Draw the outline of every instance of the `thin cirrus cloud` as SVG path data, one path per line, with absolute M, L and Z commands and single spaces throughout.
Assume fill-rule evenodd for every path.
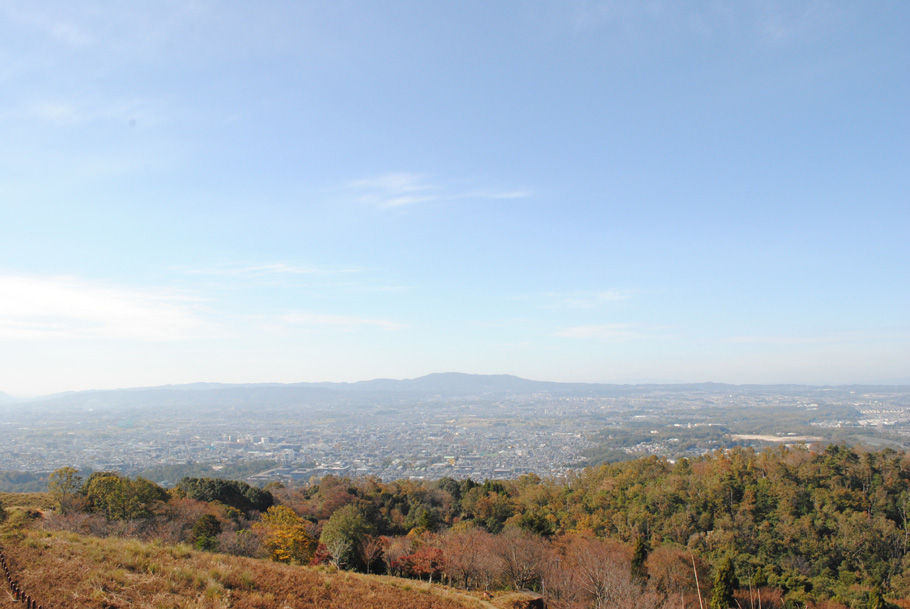
M 52 124 L 58 126 L 71 126 L 88 121 L 89 117 L 81 108 L 72 103 L 49 99 L 44 99 L 17 106 L 4 108 L 0 112 L 0 121 L 34 121 Z M 97 111 L 92 114 L 97 115 Z
M 903 342 L 910 339 L 910 334 L 901 331 L 883 332 L 868 332 L 847 331 L 827 334 L 790 336 L 782 335 L 759 335 L 735 336 L 728 338 L 725 342 L 736 344 L 759 345 L 814 345 L 845 343 L 859 343 L 872 341 L 885 342 Z
M 136 125 L 158 125 L 166 121 L 171 110 L 163 100 L 148 98 L 119 98 L 111 99 L 104 97 L 83 96 L 75 99 L 40 98 L 16 105 L 8 106 L 0 111 L 0 119 L 7 121 L 32 121 L 59 127 L 71 127 L 103 122 Z
M 651 2 L 616 2 L 612 0 L 593 0 L 573 4 L 569 10 L 559 12 L 552 23 L 558 24 L 567 18 L 574 30 L 583 31 L 610 28 L 616 30 L 621 27 L 624 35 L 645 39 L 639 34 L 643 28 L 665 27 L 680 28 L 697 37 L 711 37 L 738 25 L 744 34 L 764 44 L 773 44 L 823 34 L 844 19 L 845 11 L 833 9 L 825 3 L 798 3 L 776 0 L 757 3 L 747 12 L 732 10 L 732 6 L 722 3 L 708 3 L 693 8 L 683 3 L 656 0 Z
M 11 275 L 0 275 L 0 337 L 12 340 L 118 339 L 157 342 L 190 339 L 207 334 L 211 329 L 194 308 L 195 301 L 173 292 L 144 290 L 105 285 L 73 277 L 46 277 Z
M 336 267 L 279 262 L 271 263 L 247 264 L 233 264 L 217 266 L 190 268 L 181 268 L 182 271 L 189 274 L 254 278 L 281 275 L 328 275 L 358 273 L 361 269 L 356 268 Z
M 532 194 L 524 189 L 510 189 L 506 190 L 458 188 L 431 181 L 425 174 L 402 172 L 395 172 L 369 178 L 359 179 L 348 184 L 349 188 L 355 192 L 360 202 L 380 208 L 396 208 L 432 202 L 449 201 L 473 199 L 478 200 L 506 200 L 526 198 Z
M 22 111 L 22 115 L 24 116 L 58 124 L 71 124 L 83 121 L 83 116 L 80 112 L 74 105 L 67 103 L 55 101 L 41 101 L 30 105 Z
M 631 299 L 637 294 L 636 290 L 630 289 L 609 289 L 596 291 L 582 291 L 566 293 L 549 292 L 544 295 L 544 307 L 553 308 L 591 309 Z
M 399 322 L 388 320 L 346 315 L 316 313 L 306 312 L 296 312 L 283 315 L 280 320 L 288 325 L 315 328 L 326 328 L 340 330 L 348 332 L 364 328 L 375 328 L 389 331 L 405 329 L 407 325 Z
M 94 43 L 97 39 L 90 30 L 72 20 L 63 19 L 51 8 L 43 9 L 38 5 L 27 3 L 7 3 L 2 8 L 2 13 L 7 19 L 40 33 L 59 43 L 72 47 L 85 47 Z
M 555 333 L 556 337 L 579 339 L 589 339 L 605 341 L 615 341 L 644 339 L 652 335 L 651 331 L 637 324 L 625 323 L 610 323 L 604 324 L 581 325 L 564 328 Z

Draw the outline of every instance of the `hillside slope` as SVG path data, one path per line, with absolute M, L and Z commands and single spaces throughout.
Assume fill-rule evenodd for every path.
M 193 551 L 183 546 L 168 546 L 129 539 L 95 537 L 33 529 L 20 529 L 0 539 L 11 568 L 21 587 L 47 609 L 112 609 L 116 608 L 155 609 L 173 608 L 302 609 L 338 609 L 404 607 L 419 609 L 485 609 L 491 605 L 466 593 L 445 587 L 387 577 L 374 577 L 323 568 L 290 566 L 267 561 Z M 24 605 L 13 601 L 5 585 L 0 595 L 0 609 L 21 609 Z

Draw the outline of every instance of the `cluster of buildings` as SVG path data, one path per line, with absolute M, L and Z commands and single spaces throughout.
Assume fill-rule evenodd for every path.
M 9 407 L 0 421 L 0 462 L 4 471 L 47 472 L 65 465 L 135 474 L 163 466 L 171 468 L 168 475 L 179 480 L 181 469 L 204 463 L 216 469 L 240 463 L 262 463 L 261 469 L 246 472 L 252 482 L 282 481 L 303 482 L 326 475 L 378 477 L 382 479 L 455 477 L 477 479 L 512 478 L 529 473 L 545 476 L 560 476 L 606 454 L 636 456 L 652 454 L 671 458 L 698 454 L 747 441 L 792 441 L 772 434 L 786 434 L 788 430 L 748 429 L 750 415 L 766 427 L 776 422 L 760 413 L 787 413 L 822 434 L 848 427 L 861 431 L 910 436 L 910 402 L 907 393 L 864 395 L 844 389 L 835 393 L 786 391 L 658 390 L 610 396 L 529 394 L 504 398 L 400 400 L 374 404 L 324 406 L 294 405 L 200 409 L 169 407 L 64 409 L 43 413 Z M 730 421 L 748 421 L 735 430 Z

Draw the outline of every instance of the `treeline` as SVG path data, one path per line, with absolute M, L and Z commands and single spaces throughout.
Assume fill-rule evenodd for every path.
M 135 469 L 124 473 L 145 478 L 169 487 L 185 477 L 201 477 L 227 479 L 241 479 L 278 465 L 274 460 L 260 459 L 235 463 L 214 467 L 210 464 L 189 462 L 184 464 L 165 464 Z M 7 470 L 0 470 L 0 492 L 40 492 L 46 490 L 49 472 L 30 472 Z M 89 465 L 80 468 L 86 477 L 93 471 Z
M 778 602 L 802 607 L 812 603 L 854 607 L 910 597 L 910 456 L 895 451 L 867 452 L 832 445 L 821 452 L 783 448 L 759 452 L 740 448 L 673 463 L 655 457 L 599 466 L 565 480 L 544 480 L 532 475 L 508 481 L 392 481 L 328 477 L 306 487 L 254 489 L 242 483 L 184 480 L 174 490 L 150 492 L 146 481 L 70 484 L 66 494 L 60 491 L 56 472 L 50 486 L 67 514 L 49 519 L 52 526 L 191 542 L 203 548 L 301 563 L 331 562 L 337 567 L 448 581 L 471 588 L 506 587 L 539 591 L 554 607 L 621 606 L 697 605 L 696 571 L 707 603 L 712 588 L 726 590 L 717 607 L 754 603 L 760 592 L 764 609 Z
M 164 464 L 147 467 L 130 473 L 158 482 L 167 486 L 174 486 L 176 482 L 188 477 L 228 479 L 242 479 L 254 474 L 279 465 L 275 461 L 264 459 L 253 460 L 227 464 L 214 467 L 210 464 L 202 463 Z
M 30 492 L 39 492 L 46 489 L 47 479 L 47 472 L 41 473 L 4 470 L 0 472 L 0 492 L 15 492 L 19 493 Z

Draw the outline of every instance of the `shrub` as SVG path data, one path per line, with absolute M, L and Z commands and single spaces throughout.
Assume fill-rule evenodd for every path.
M 217 546 L 217 537 L 222 532 L 222 528 L 221 524 L 217 518 L 210 514 L 203 514 L 195 523 L 192 530 L 191 540 L 196 548 L 203 550 L 214 550 Z

